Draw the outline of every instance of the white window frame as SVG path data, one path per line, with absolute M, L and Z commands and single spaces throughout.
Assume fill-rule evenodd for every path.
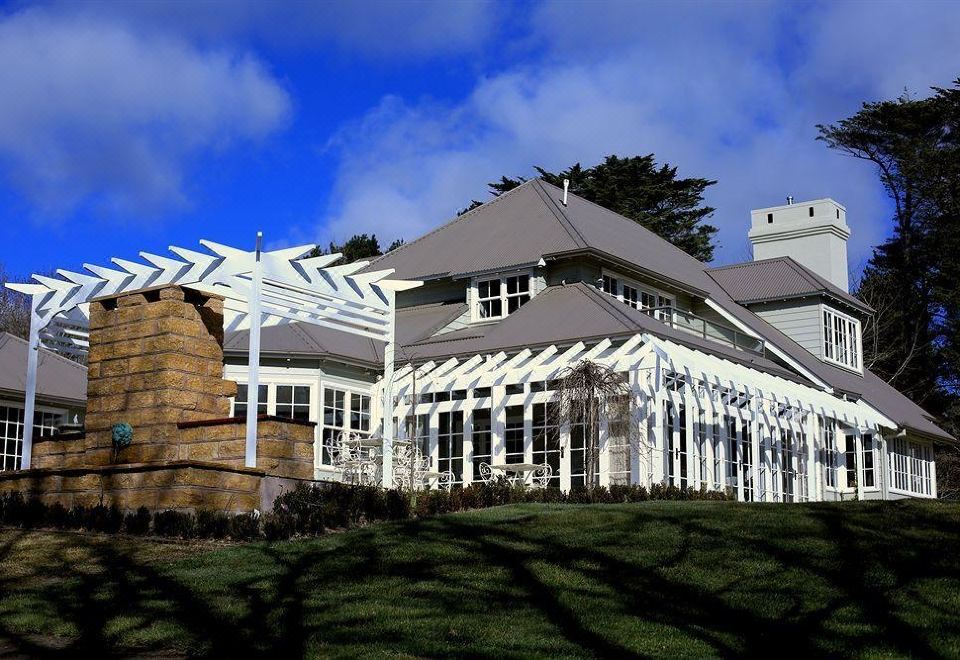
M 339 432 L 348 431 L 368 438 L 374 430 L 374 421 L 371 414 L 373 400 L 370 391 L 347 386 L 334 382 L 323 382 L 320 389 L 318 417 L 318 435 L 319 450 L 315 455 L 317 469 L 331 469 L 334 465 L 323 462 L 324 431 L 329 428 Z M 327 425 L 325 418 L 325 408 L 326 394 L 328 390 L 344 392 L 343 425 Z M 358 396 L 367 398 L 367 429 L 354 428 L 351 422 L 353 406 L 353 399 Z M 361 409 L 361 419 L 364 417 Z
M 861 324 L 859 320 L 826 305 L 820 305 L 820 327 L 822 359 L 827 362 L 862 374 L 862 343 Z M 842 334 L 838 337 L 837 333 L 838 323 Z
M 529 270 L 523 270 L 514 272 L 491 274 L 472 277 L 469 295 L 471 303 L 471 317 L 473 322 L 484 322 L 493 321 L 505 318 L 510 314 L 509 309 L 510 300 L 526 296 L 527 300 L 521 305 L 532 300 L 535 294 L 535 280 L 533 272 Z M 481 282 L 499 281 L 499 295 L 481 298 L 479 287 Z M 499 300 L 501 313 L 497 315 L 482 316 L 481 311 L 481 303 L 490 300 Z M 527 278 L 527 290 L 511 294 L 507 289 L 508 280 L 516 277 Z
M 674 296 L 655 288 L 609 270 L 603 269 L 601 277 L 604 282 L 600 290 L 627 305 L 638 310 L 669 307 L 671 311 L 676 309 L 676 300 Z M 670 321 L 671 319 L 665 311 L 659 311 L 656 316 L 660 321 Z M 655 304 L 651 305 L 644 302 L 644 296 L 650 297 Z M 608 291 L 609 286 L 607 280 L 612 280 L 614 291 Z M 629 288 L 631 292 L 624 290 Z
M 8 456 L 16 467 L 12 469 L 20 469 L 20 462 L 22 458 L 23 430 L 25 423 L 15 422 L 8 422 L 5 416 L 0 419 L 0 472 L 4 471 Z M 34 418 L 38 416 L 41 418 L 40 424 L 33 424 L 34 433 L 39 430 L 37 437 L 46 437 L 52 435 L 62 422 L 69 419 L 70 411 L 64 408 L 58 408 L 40 405 L 35 407 Z M 24 402 L 0 399 L 0 407 L 11 410 L 24 412 Z M 8 443 L 12 445 L 13 453 L 7 453 L 7 447 Z M 14 436 L 9 435 L 12 427 Z M 15 437 L 18 430 L 20 434 L 19 438 Z

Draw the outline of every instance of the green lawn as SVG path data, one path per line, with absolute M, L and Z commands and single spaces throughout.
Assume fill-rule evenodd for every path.
M 0 648 L 35 655 L 114 647 L 120 652 L 227 656 L 268 654 L 274 657 L 383 655 L 402 656 L 686 656 L 764 654 L 960 656 L 960 506 L 930 502 L 823 505 L 744 505 L 732 503 L 656 502 L 631 505 L 521 505 L 366 528 L 309 541 L 220 546 L 49 532 L 0 531 Z

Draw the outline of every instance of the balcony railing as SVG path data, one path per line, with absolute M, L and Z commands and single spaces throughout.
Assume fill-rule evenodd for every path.
M 764 351 L 764 342 L 728 326 L 720 324 L 688 312 L 671 307 L 641 309 L 642 312 L 658 320 L 675 329 L 732 347 L 738 350 L 742 350 L 762 355 Z

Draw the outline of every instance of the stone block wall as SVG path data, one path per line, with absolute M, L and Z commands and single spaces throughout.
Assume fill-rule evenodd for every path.
M 241 468 L 231 469 L 220 465 L 197 462 L 174 461 L 164 465 L 121 465 L 66 469 L 34 469 L 18 472 L 0 473 L 0 491 L 14 490 L 39 499 L 47 504 L 59 502 L 67 508 L 78 506 L 92 507 L 101 504 L 131 511 L 143 506 L 153 510 L 171 510 L 193 511 L 200 509 L 240 512 L 261 508 L 261 486 L 264 475 L 262 470 Z
M 257 469 L 245 468 L 246 427 L 244 418 L 229 418 L 231 397 L 236 396 L 236 383 L 223 379 L 223 299 L 171 285 L 92 301 L 90 312 L 90 344 L 88 368 L 88 403 L 84 432 L 36 439 L 33 450 L 33 469 L 18 473 L 0 473 L 0 490 L 21 490 L 67 506 L 103 503 L 127 509 L 145 506 L 149 508 L 249 510 L 259 506 L 262 477 L 284 480 L 313 480 L 315 423 L 263 416 L 258 419 Z M 134 429 L 132 445 L 119 450 L 112 448 L 112 426 L 127 421 Z
M 177 424 L 181 422 L 226 417 L 229 413 L 229 398 L 236 394 L 236 384 L 223 379 L 223 298 L 204 295 L 176 286 L 142 291 L 92 302 L 90 312 L 90 344 L 88 368 L 88 400 L 85 421 L 85 465 L 106 465 L 112 461 L 112 425 L 119 422 L 128 422 L 134 429 L 134 442 L 122 451 L 122 461 L 128 463 L 146 463 L 176 460 L 180 457 Z

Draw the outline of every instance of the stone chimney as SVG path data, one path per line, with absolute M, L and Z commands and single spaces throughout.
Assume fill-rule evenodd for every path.
M 230 414 L 230 398 L 236 394 L 236 383 L 223 379 L 223 299 L 176 286 L 166 286 L 93 301 L 90 305 L 90 340 L 86 429 L 86 464 L 105 464 L 111 460 L 113 424 L 128 422 L 134 430 L 134 443 L 122 450 L 120 460 L 124 463 L 152 463 L 180 459 L 178 423 L 224 418 Z
M 850 235 L 850 230 L 846 223 L 846 209 L 834 200 L 827 198 L 804 202 L 791 202 L 786 205 L 753 210 L 751 214 L 751 228 L 748 235 L 753 248 L 754 260 L 788 256 L 815 272 L 844 291 L 849 289 L 847 253 L 847 241 Z

